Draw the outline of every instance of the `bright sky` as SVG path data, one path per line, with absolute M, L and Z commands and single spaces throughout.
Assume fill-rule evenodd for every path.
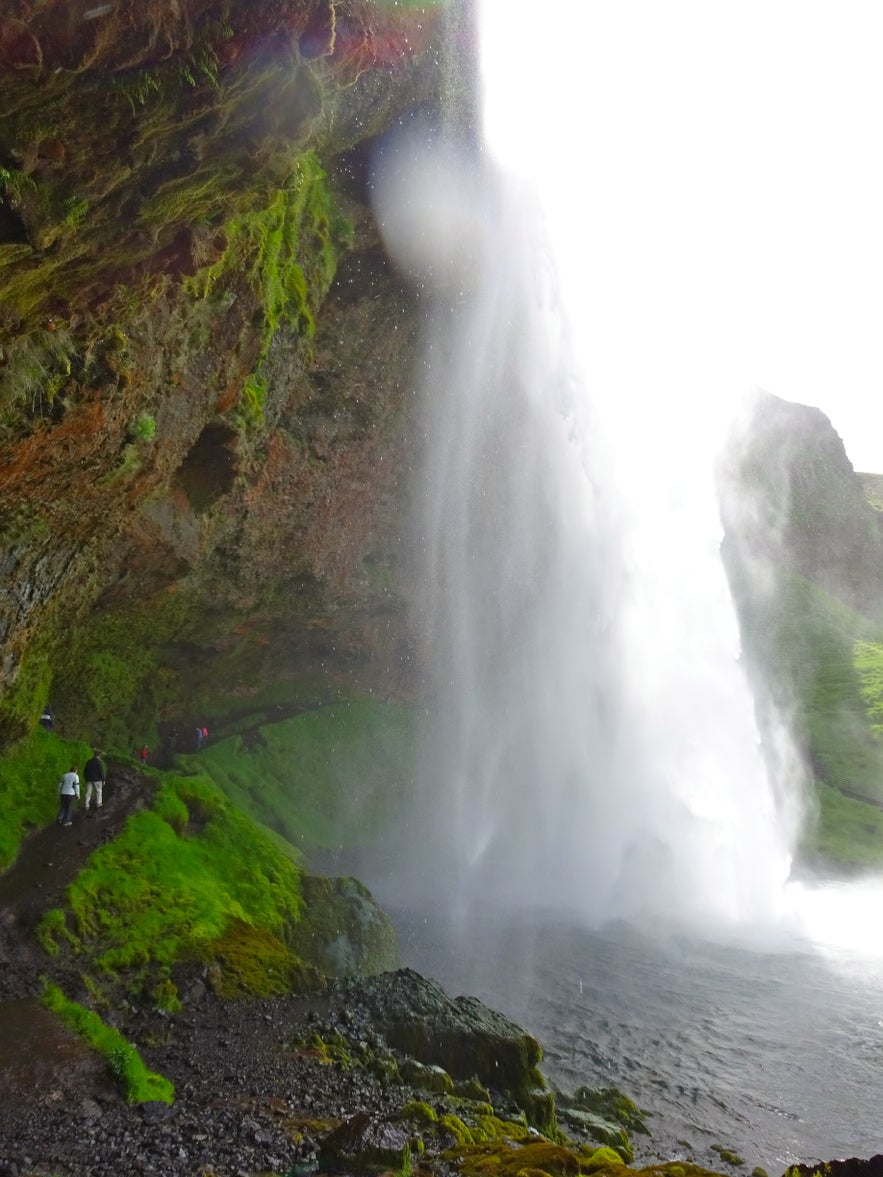
M 676 385 L 691 386 L 697 396 L 757 386 L 784 398 L 818 406 L 829 416 L 857 470 L 883 471 L 883 25 L 883 4 L 875 0 L 555 0 L 483 0 L 488 133 L 495 152 L 527 174 L 555 175 L 556 217 L 572 241 L 573 287 L 581 290 L 575 316 L 596 367 L 592 378 L 620 390 L 641 386 L 646 396 L 669 396 Z

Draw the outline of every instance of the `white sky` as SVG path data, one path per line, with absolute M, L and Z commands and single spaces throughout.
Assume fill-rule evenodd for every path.
M 848 0 L 543 0 L 483 0 L 488 133 L 495 152 L 527 174 L 554 176 L 551 216 L 572 240 L 573 288 L 581 291 L 575 314 L 596 367 L 592 378 L 617 390 L 641 387 L 646 397 L 669 397 L 674 386 L 693 386 L 696 396 L 758 386 L 786 399 L 817 405 L 830 417 L 857 469 L 883 472 L 883 3 Z

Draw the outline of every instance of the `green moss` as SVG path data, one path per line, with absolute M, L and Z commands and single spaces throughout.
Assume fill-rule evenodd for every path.
M 475 1143 L 490 1142 L 506 1139 L 512 1141 L 522 1141 L 531 1138 L 531 1133 L 526 1124 L 520 1123 L 510 1120 L 504 1120 L 491 1113 L 479 1112 L 474 1117 L 474 1123 L 472 1127 L 472 1136 Z
M 596 1114 L 606 1120 L 640 1134 L 649 1135 L 643 1114 L 634 1102 L 617 1088 L 609 1087 L 595 1089 L 584 1086 L 579 1088 L 566 1100 L 567 1106 Z
M 545 1140 L 539 1141 L 532 1139 L 522 1144 L 501 1140 L 492 1145 L 476 1145 L 469 1149 L 467 1140 L 455 1150 L 450 1150 L 443 1155 L 448 1159 L 460 1161 L 461 1171 L 468 1177 L 517 1177 L 523 1173 L 542 1173 L 550 1177 L 575 1177 L 580 1171 L 580 1159 L 572 1150 Z
M 442 1067 L 424 1065 L 414 1059 L 406 1059 L 401 1063 L 400 1072 L 402 1081 L 425 1092 L 441 1095 L 451 1094 L 454 1090 L 454 1084 L 452 1079 Z
M 482 1103 L 486 1104 L 490 1102 L 490 1096 L 487 1087 L 480 1082 L 477 1078 L 474 1077 L 454 1083 L 454 1095 L 478 1103 Z
M 151 992 L 152 1001 L 157 1009 L 170 1014 L 181 1013 L 182 1007 L 177 987 L 170 978 L 166 977 L 158 981 L 154 986 Z
M 345 1070 L 352 1069 L 354 1062 L 352 1057 L 350 1044 L 345 1037 L 339 1034 L 333 1034 L 323 1037 L 318 1034 L 313 1034 L 306 1040 L 305 1045 L 312 1058 L 316 1059 L 324 1065 L 337 1064 Z
M 246 379 L 241 393 L 239 413 L 241 421 L 248 426 L 256 427 L 263 423 L 264 417 L 264 407 L 267 395 L 267 388 L 263 378 L 251 373 Z
M 14 681 L 0 700 L 0 731 L 6 744 L 18 740 L 33 729 L 34 722 L 49 699 L 52 680 L 51 662 L 45 643 L 38 638 L 28 648 Z
M 453 1136 L 459 1146 L 466 1145 L 471 1145 L 476 1143 L 473 1139 L 472 1133 L 463 1120 L 458 1116 L 451 1113 L 441 1115 L 438 1121 L 440 1126 Z
M 165 665 L 168 648 L 201 623 L 196 603 L 182 594 L 167 592 L 111 613 L 93 614 L 87 626 L 78 626 L 68 634 L 65 659 L 56 665 L 52 696 L 73 729 L 88 730 L 107 750 L 128 755 L 143 742 L 156 747 L 155 715 L 177 688 L 177 681 Z
M 235 941 L 224 938 L 239 923 L 270 934 L 263 942 L 264 959 L 268 961 L 277 938 L 301 913 L 299 871 L 261 830 L 231 806 L 206 779 L 168 777 L 159 790 L 159 809 L 133 814 L 117 839 L 97 849 L 66 893 L 73 926 L 67 929 L 77 940 L 80 952 L 100 971 L 141 975 L 150 967 L 166 970 L 178 960 L 199 955 L 211 959 L 223 951 L 232 956 Z M 39 928 L 40 936 L 58 943 L 59 923 L 55 914 Z M 180 829 L 180 804 L 189 813 L 186 826 Z M 163 813 L 173 815 L 175 826 L 164 818 Z
M 77 355 L 77 345 L 71 333 L 49 321 L 47 326 L 33 328 L 27 333 L 9 343 L 4 349 L 3 362 L 0 366 L 0 430 L 20 429 L 23 423 L 43 416 L 51 411 L 70 378 Z
M 274 336 L 279 328 L 285 325 L 308 340 L 314 334 L 316 312 L 333 279 L 340 254 L 351 242 L 352 230 L 335 209 L 325 175 L 314 152 L 299 156 L 285 182 L 272 194 L 265 206 L 236 214 L 225 224 L 226 246 L 219 260 L 204 268 L 189 282 L 189 289 L 201 298 L 220 293 L 223 299 L 244 274 L 263 312 L 261 340 L 255 367 L 244 385 L 237 414 L 244 425 L 261 424 L 266 390 L 264 368 Z
M 741 1157 L 731 1150 L 718 1144 L 714 1144 L 710 1146 L 711 1151 L 716 1152 L 724 1162 L 735 1167 L 739 1167 L 744 1163 Z
M 132 425 L 130 431 L 130 435 L 134 440 L 149 441 L 154 439 L 156 432 L 156 423 L 154 418 L 147 414 L 141 414 Z
M 206 955 L 212 962 L 209 971 L 209 979 L 216 994 L 223 998 L 235 998 L 250 995 L 269 997 L 282 994 L 294 989 L 302 990 L 317 987 L 318 979 L 280 939 L 265 928 L 255 927 L 240 920 L 231 923 L 222 936 L 206 947 Z
M 171 1082 L 146 1067 L 135 1049 L 119 1032 L 105 1024 L 97 1014 L 70 1000 L 55 985 L 46 985 L 43 997 L 45 1004 L 107 1060 L 109 1070 L 130 1103 L 157 1101 L 172 1103 L 174 1096 L 174 1088 Z
M 410 1101 L 401 1108 L 399 1114 L 400 1119 L 413 1121 L 425 1127 L 435 1126 L 438 1122 L 438 1114 L 430 1105 L 422 1101 Z
M 623 1160 L 616 1150 L 608 1146 L 603 1146 L 592 1151 L 586 1159 L 581 1159 L 581 1171 L 588 1174 L 597 1172 L 609 1166 L 620 1167 L 624 1164 Z M 676 1171 L 672 1169 L 672 1177 L 682 1177 Z

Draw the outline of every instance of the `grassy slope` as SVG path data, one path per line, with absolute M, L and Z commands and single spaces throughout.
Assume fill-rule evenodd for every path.
M 810 858 L 849 867 L 883 867 L 883 744 L 880 733 L 872 724 L 869 706 L 883 707 L 883 644 L 883 635 L 871 622 L 798 574 L 782 572 L 774 594 L 743 616 L 743 642 L 751 661 L 760 667 L 781 713 L 794 716 L 795 735 L 814 777 L 818 806 L 814 821 L 804 832 L 803 851 Z
M 322 967 L 321 928 L 349 921 L 353 905 L 372 906 L 369 895 L 320 895 L 307 939 L 316 952 L 301 959 L 304 939 L 298 932 L 303 910 L 299 854 L 291 842 L 307 847 L 327 847 L 365 840 L 381 828 L 384 817 L 410 787 L 414 744 L 420 716 L 404 707 L 354 699 L 226 738 L 197 755 L 179 757 L 179 772 L 164 774 L 151 809 L 133 812 L 120 836 L 96 850 L 67 892 L 65 906 L 46 913 L 39 928 L 40 940 L 51 955 L 73 951 L 97 988 L 120 978 L 127 986 L 149 991 L 155 1002 L 174 1008 L 178 998 L 171 980 L 173 968 L 186 959 L 208 962 L 216 969 L 219 991 L 280 989 Z M 56 816 L 56 778 L 74 759 L 80 765 L 88 749 L 37 729 L 6 755 L 0 780 L 2 848 L 11 863 L 27 825 L 45 825 Z M 352 950 L 370 968 L 370 944 L 355 939 Z M 388 931 L 378 913 L 373 932 L 385 945 Z M 49 783 L 35 791 L 34 781 Z
M 66 907 L 46 913 L 37 932 L 51 955 L 69 944 L 98 975 L 124 976 L 130 983 L 150 982 L 159 1001 L 164 994 L 172 1007 L 176 996 L 166 980 L 171 966 L 183 959 L 211 960 L 230 955 L 229 936 L 247 939 L 252 956 L 273 958 L 275 970 L 293 970 L 298 962 L 284 948 L 285 929 L 299 920 L 302 908 L 299 869 L 270 836 L 228 802 L 207 778 L 170 775 L 159 786 L 154 809 L 133 813 L 121 835 L 95 852 L 68 890 Z
M 256 820 L 276 830 L 297 847 L 329 848 L 367 842 L 381 829 L 385 818 L 411 791 L 415 762 L 415 749 L 422 716 L 406 707 L 363 699 L 335 704 L 214 743 L 197 755 L 178 757 L 179 764 L 205 772 L 234 803 Z

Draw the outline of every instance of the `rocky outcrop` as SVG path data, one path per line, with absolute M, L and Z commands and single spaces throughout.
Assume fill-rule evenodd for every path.
M 883 581 L 883 513 L 871 504 L 860 476 L 855 473 L 838 434 L 822 411 L 759 392 L 743 434 L 734 438 L 719 471 L 722 513 L 727 535 L 727 551 L 736 576 L 743 565 L 743 580 L 759 565 L 789 568 L 859 612 L 875 618 L 883 607 L 880 586 Z
M 506 1094 L 526 1113 L 529 1122 L 542 1131 L 555 1131 L 555 1102 L 538 1069 L 542 1054 L 538 1041 L 500 1013 L 489 1009 L 473 997 L 450 999 L 436 982 L 423 978 L 407 968 L 394 973 L 386 973 L 363 985 L 358 983 L 359 996 L 390 1046 L 427 1064 L 440 1066 L 455 1079 L 466 1080 L 476 1078 L 480 1083 Z
M 773 781 L 789 780 L 799 769 L 808 785 L 809 817 L 801 830 L 800 863 L 825 871 L 867 869 L 880 862 L 883 749 L 870 714 L 883 604 L 883 515 L 872 499 L 876 480 L 855 474 L 840 438 L 823 412 L 760 393 L 743 435 L 735 438 L 718 477 L 725 534 L 722 549 L 740 622 L 743 660 L 754 689 L 756 708 Z M 783 751 L 782 728 L 790 731 L 801 765 L 793 764 L 790 749 Z M 865 668 L 858 664 L 861 649 L 865 651 Z
M 868 1159 L 862 1159 L 853 1157 L 814 1164 L 803 1164 L 792 1166 L 786 1171 L 785 1177 L 879 1177 L 883 1172 L 883 1154 L 878 1154 Z
M 407 687 L 407 638 L 388 619 L 401 610 L 399 514 L 418 323 L 414 299 L 389 267 L 366 202 L 370 146 L 376 135 L 438 96 L 440 19 L 432 5 L 414 8 L 357 0 L 199 0 L 101 5 L 57 2 L 20 6 L 0 23 L 0 727 L 8 736 L 22 730 L 49 693 L 69 731 L 87 727 L 111 741 L 215 697 L 220 683 L 240 701 L 256 680 L 383 676 L 388 691 Z

